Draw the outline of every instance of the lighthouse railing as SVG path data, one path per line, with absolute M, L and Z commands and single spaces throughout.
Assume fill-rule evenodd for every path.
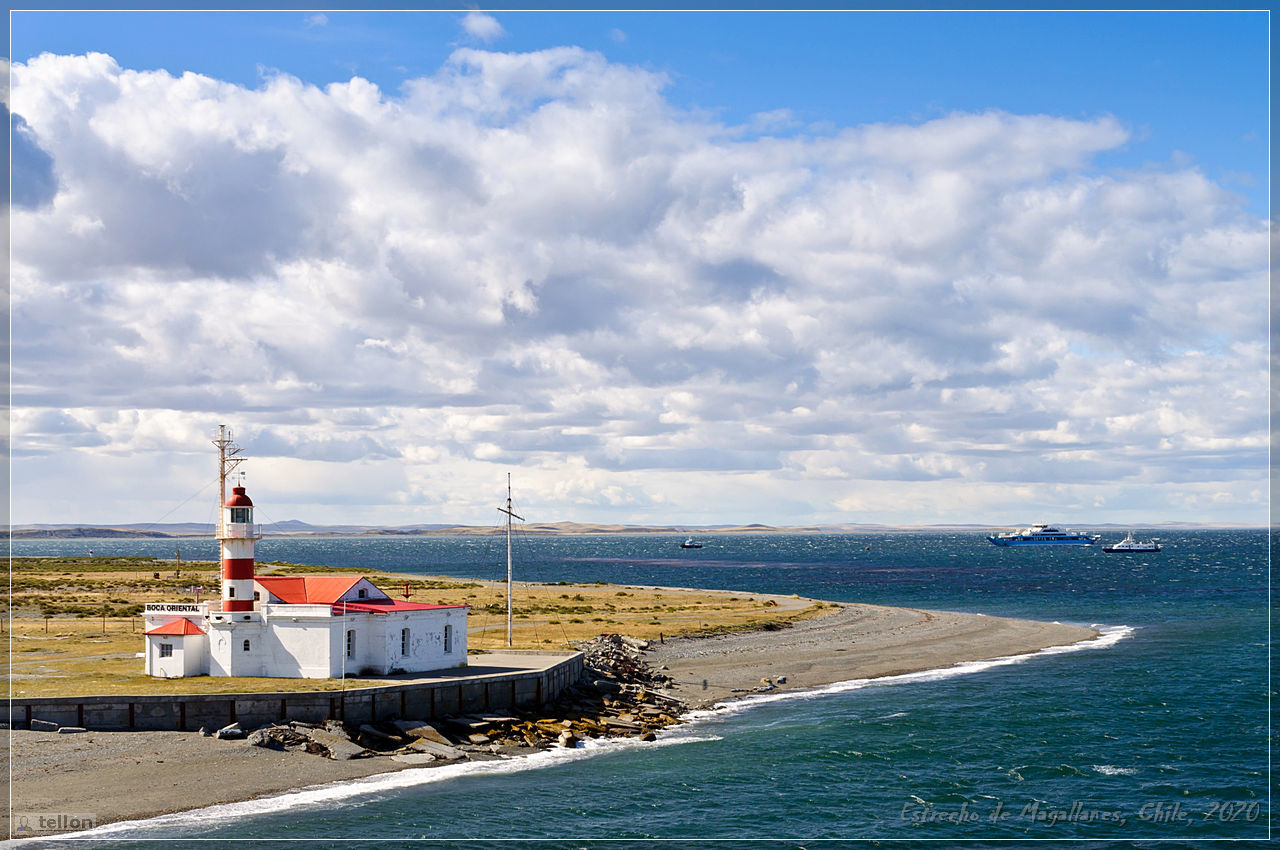
M 259 539 L 263 536 L 261 524 L 243 523 L 219 523 L 217 528 L 216 539 Z

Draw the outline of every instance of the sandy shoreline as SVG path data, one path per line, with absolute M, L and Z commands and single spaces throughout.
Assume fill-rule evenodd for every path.
M 1098 633 L 1085 627 L 977 615 L 851 604 L 786 629 L 674 640 L 652 646 L 645 659 L 676 679 L 670 692 L 694 708 L 753 692 L 764 678 L 787 678 L 783 690 L 805 689 L 843 681 L 946 667 L 957 663 L 1015 655 L 1089 639 Z M 91 814 L 101 824 L 250 799 L 305 787 L 407 768 L 385 757 L 338 761 L 298 752 L 283 752 L 181 732 L 88 732 L 71 735 L 14 729 L 6 743 L 10 745 L 13 813 L 57 812 Z

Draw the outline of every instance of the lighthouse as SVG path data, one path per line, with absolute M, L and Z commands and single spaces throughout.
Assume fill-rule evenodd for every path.
M 261 527 L 253 523 L 253 505 L 243 486 L 234 486 L 230 499 L 226 495 L 226 482 L 230 473 L 245 460 L 228 427 L 220 424 L 214 444 L 219 450 L 219 475 L 220 511 L 216 536 L 220 543 L 222 571 L 221 592 L 222 612 L 253 611 L 254 595 L 254 542 L 262 537 Z
M 219 454 L 218 516 L 215 534 L 221 549 L 221 602 L 147 603 L 144 610 L 145 672 L 163 678 L 205 675 L 234 677 L 337 678 L 348 674 L 377 675 L 420 672 L 467 666 L 467 605 L 428 604 L 394 599 L 361 575 L 255 575 L 255 542 L 262 539 L 262 527 L 254 522 L 254 505 L 242 483 L 226 492 L 229 474 L 245 460 L 228 427 L 220 425 L 213 443 Z
M 222 570 L 222 610 L 226 612 L 254 610 L 254 542 L 262 537 L 260 527 L 253 522 L 253 504 L 243 486 L 235 486 L 223 506 L 217 535 L 220 542 Z

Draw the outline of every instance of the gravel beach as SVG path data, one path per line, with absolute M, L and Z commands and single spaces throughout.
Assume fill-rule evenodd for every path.
M 764 680 L 787 680 L 776 688 L 786 690 L 809 688 L 855 679 L 879 677 L 945 667 L 959 663 L 1023 654 L 1054 646 L 1071 644 L 1097 636 L 1098 632 L 1087 627 L 960 613 L 856 604 L 846 604 L 825 615 L 802 621 L 787 629 L 672 640 L 652 645 L 645 661 L 676 679 L 670 692 L 691 705 L 704 707 L 757 690 Z

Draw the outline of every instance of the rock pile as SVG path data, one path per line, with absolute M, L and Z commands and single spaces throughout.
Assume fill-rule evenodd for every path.
M 317 724 L 294 722 L 266 725 L 248 734 L 248 744 L 275 749 L 299 750 L 336 759 L 388 756 L 398 761 L 416 764 L 459 759 L 484 760 L 552 746 L 573 747 L 584 738 L 629 737 L 653 740 L 659 730 L 677 722 L 686 705 L 661 691 L 672 680 L 649 667 L 640 656 L 648 643 L 612 633 L 581 644 L 585 663 L 584 679 L 566 691 L 555 704 L 514 710 L 509 714 L 460 715 L 431 722 L 409 719 L 398 719 L 355 727 L 335 721 Z
M 670 677 L 655 671 L 647 665 L 640 655 L 650 647 L 647 641 L 616 634 L 605 634 L 577 645 L 584 655 L 584 664 L 588 672 L 606 680 L 657 688 L 663 687 L 671 681 Z
M 394 721 L 374 725 L 366 724 L 354 727 L 332 720 L 322 724 L 312 724 L 298 721 L 262 726 L 247 736 L 247 742 L 252 745 L 271 749 L 287 750 L 296 748 L 306 752 L 338 760 L 375 756 L 414 756 L 414 762 L 460 759 L 467 754 L 449 745 L 448 740 L 430 725 L 419 721 Z

